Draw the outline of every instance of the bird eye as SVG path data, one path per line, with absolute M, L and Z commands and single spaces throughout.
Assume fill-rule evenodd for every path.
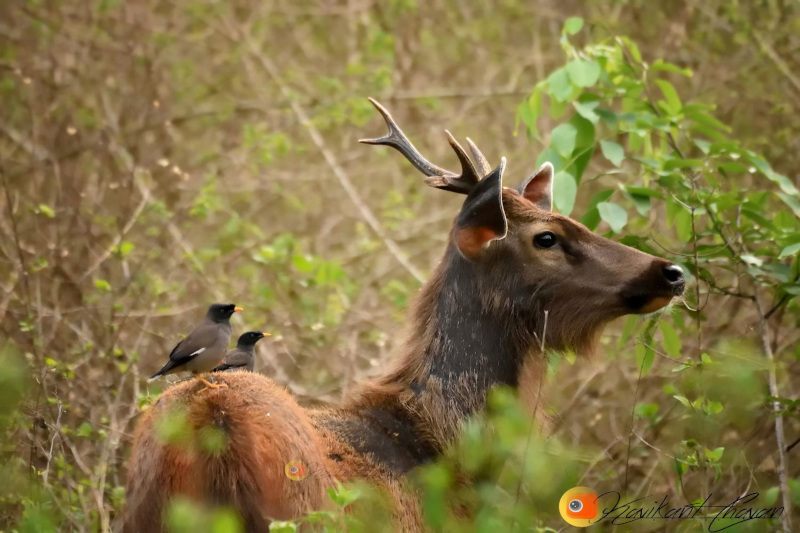
M 547 231 L 534 235 L 534 243 L 537 247 L 542 248 L 550 248 L 556 244 L 557 240 L 555 234 L 549 231 Z

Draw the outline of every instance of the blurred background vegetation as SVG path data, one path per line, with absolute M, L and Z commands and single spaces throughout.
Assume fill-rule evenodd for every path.
M 759 507 L 800 504 L 800 470 L 797 458 L 800 372 L 798 254 L 800 250 L 800 122 L 800 5 L 790 0 L 727 1 L 565 0 L 466 2 L 447 0 L 224 1 L 6 0 L 0 4 L 0 332 L 0 531 L 104 531 L 117 528 L 124 499 L 125 464 L 137 415 L 165 384 L 144 382 L 211 301 L 232 301 L 246 309 L 234 324 L 234 335 L 251 328 L 272 332 L 273 338 L 259 344 L 257 368 L 288 387 L 308 405 L 337 401 L 348 386 L 380 371 L 396 343 L 407 304 L 440 258 L 461 199 L 429 188 L 397 154 L 355 143 L 385 128 L 365 97 L 380 99 L 424 153 L 446 167 L 455 165 L 442 130 L 473 138 L 492 162 L 508 157 L 507 185 L 517 184 L 544 158 L 556 164 L 557 207 L 601 233 L 683 264 L 691 280 L 685 301 L 657 317 L 619 320 L 607 330 L 600 353 L 590 360 L 552 354 L 544 395 L 553 430 L 544 436 L 505 394 L 492 400 L 488 424 L 476 419 L 452 454 L 417 475 L 428 522 L 436 529 L 562 528 L 556 507 L 562 491 L 577 484 L 636 495 L 668 494 L 677 507 L 713 495 L 725 503 L 749 491 L 760 491 Z M 201 520 L 178 501 L 171 524 L 235 531 L 236 519 Z M 341 509 L 358 499 L 344 488 L 333 496 Z M 787 525 L 771 522 L 748 524 L 753 532 Z M 371 530 L 351 517 L 350 529 Z

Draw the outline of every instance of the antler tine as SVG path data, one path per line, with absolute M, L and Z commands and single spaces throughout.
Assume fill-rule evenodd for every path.
M 464 194 L 468 194 L 472 187 L 479 181 L 480 177 L 474 166 L 463 149 L 447 131 L 451 144 L 460 160 L 462 167 L 462 171 L 460 175 L 435 165 L 424 158 L 398 126 L 387 109 L 386 109 L 372 97 L 368 99 L 382 115 L 389 130 L 388 134 L 380 138 L 360 139 L 359 142 L 367 144 L 390 146 L 398 151 L 421 172 L 426 176 L 425 183 L 433 187 Z
M 447 182 L 444 186 L 433 185 L 446 190 L 468 194 L 473 187 L 480 181 L 481 177 L 466 152 L 463 148 L 449 131 L 445 130 L 449 143 L 455 152 L 460 162 L 462 169 L 461 175 L 456 177 L 449 177 L 445 178 Z M 426 183 L 432 182 L 432 178 L 427 178 Z
M 491 166 L 486 158 L 471 139 L 468 137 L 466 139 L 472 155 L 476 162 L 480 173 L 484 177 L 489 174 L 492 170 Z

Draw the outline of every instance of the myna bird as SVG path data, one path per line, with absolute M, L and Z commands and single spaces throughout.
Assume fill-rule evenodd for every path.
M 205 384 L 206 388 L 225 388 L 225 384 L 212 384 L 198 374 L 210 371 L 222 361 L 227 350 L 231 335 L 231 328 L 230 319 L 234 312 L 242 311 L 243 309 L 232 304 L 212 304 L 208 309 L 205 319 L 181 341 L 177 344 L 170 354 L 170 361 L 160 370 L 149 379 L 150 382 L 160 376 L 182 371 L 188 371 Z
M 223 360 L 222 364 L 213 369 L 214 372 L 219 372 L 231 370 L 243 370 L 253 371 L 254 367 L 255 345 L 260 339 L 271 336 L 270 334 L 256 331 L 251 331 L 243 334 L 239 337 L 236 348 L 228 351 Z

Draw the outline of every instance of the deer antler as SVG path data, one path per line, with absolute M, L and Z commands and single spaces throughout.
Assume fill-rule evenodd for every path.
M 472 189 L 488 171 L 480 172 L 476 169 L 466 152 L 451 134 L 446 130 L 448 141 L 458 157 L 462 168 L 461 175 L 437 166 L 425 159 L 413 145 L 396 123 L 388 111 L 372 97 L 368 99 L 382 115 L 389 129 L 389 133 L 383 137 L 371 139 L 362 139 L 358 142 L 369 144 L 389 146 L 396 149 L 420 171 L 426 176 L 425 183 L 432 187 L 468 195 Z M 482 154 L 477 149 L 471 141 L 469 141 L 473 155 L 482 167 L 489 166 Z
M 467 142 L 471 152 L 474 159 L 478 165 L 478 169 L 483 177 L 487 176 L 492 170 L 491 166 L 488 161 L 471 139 L 467 136 Z

